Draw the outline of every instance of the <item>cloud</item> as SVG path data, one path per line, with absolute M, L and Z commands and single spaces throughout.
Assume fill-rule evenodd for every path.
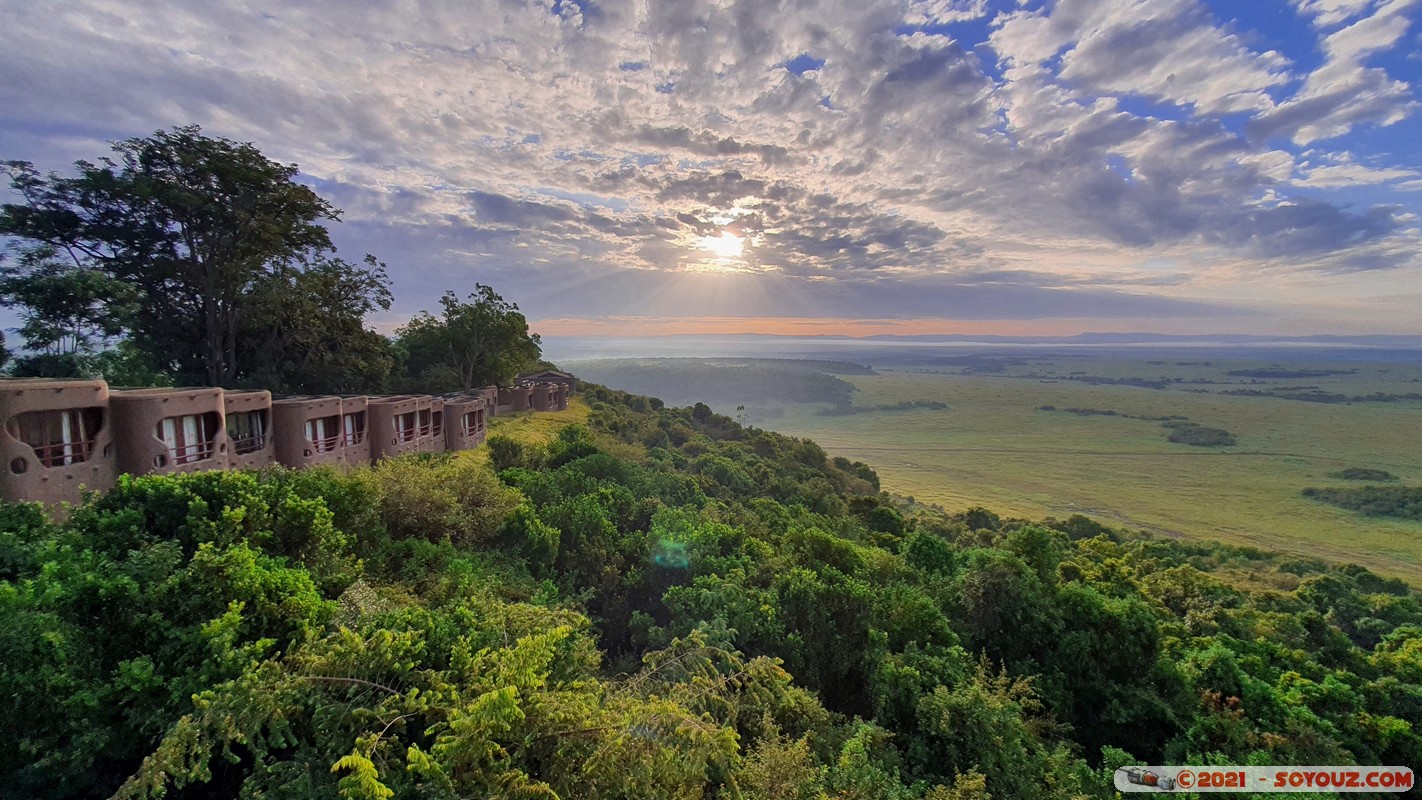
M 933 26 L 980 19 L 988 14 L 987 0 L 910 0 L 905 15 L 905 21 L 911 25 Z
M 1357 161 L 1351 153 L 1344 152 L 1325 156 L 1322 163 L 1305 162 L 1300 169 L 1301 177 L 1290 181 L 1295 186 L 1318 189 L 1328 189 L 1386 184 L 1401 180 L 1422 178 L 1422 174 L 1413 169 L 1392 167 L 1374 167 Z
M 1217 114 L 1265 109 L 1274 105 L 1269 91 L 1289 81 L 1288 60 L 1275 51 L 1257 52 L 1248 47 L 1242 37 L 1217 26 L 1204 5 L 1196 0 L 1061 0 L 1047 10 L 1018 12 L 998 18 L 990 43 L 1006 63 L 1022 66 L 1060 60 L 1059 77 L 1066 83 L 1091 93 L 1132 94 L 1193 108 L 1200 114 Z
M 1411 23 L 1409 12 L 1418 5 L 1418 0 L 1383 0 L 1373 13 L 1323 38 L 1324 63 L 1309 75 L 1300 90 L 1286 101 L 1250 122 L 1250 132 L 1260 139 L 1286 135 L 1299 145 L 1342 136 L 1363 123 L 1373 123 L 1385 126 L 1397 123 L 1414 112 L 1418 107 L 1408 83 L 1392 78 L 1384 68 L 1365 65 L 1369 57 L 1392 48 L 1406 33 Z
M 1333 27 L 1355 17 L 1365 11 L 1373 4 L 1374 0 L 1290 0 L 1301 15 L 1313 17 L 1313 23 L 1320 27 Z
M 1323 193 L 1373 185 L 1408 186 L 1411 168 L 1365 153 L 1348 162 L 1325 146 L 1306 156 L 1297 144 L 1400 119 L 1411 109 L 1411 88 L 1368 61 L 1404 36 L 1410 0 L 1384 0 L 1373 9 L 1328 0 L 1296 0 L 1298 9 L 1317 22 L 1324 64 L 1301 78 L 1298 53 L 1286 57 L 1194 0 L 1061 0 L 1036 9 L 981 0 L 844 0 L 807 7 L 789 0 L 610 0 L 598 3 L 432 0 L 411 15 L 370 0 L 341 3 L 35 0 L 0 11 L 1 157 L 33 158 L 46 168 L 103 153 L 103 142 L 190 121 L 301 166 L 307 180 L 346 212 L 335 236 L 344 253 L 374 252 L 390 263 L 400 315 L 431 304 L 442 290 L 490 282 L 537 313 L 570 316 L 699 313 L 763 313 L 860 318 L 872 316 L 1210 315 L 1226 305 L 1206 293 L 1212 282 L 1279 270 L 1324 274 L 1419 267 L 1416 227 L 1383 201 L 1346 206 Z M 745 239 L 743 260 L 718 263 L 696 242 L 725 231 Z M 744 276 L 704 275 L 717 267 L 746 271 Z

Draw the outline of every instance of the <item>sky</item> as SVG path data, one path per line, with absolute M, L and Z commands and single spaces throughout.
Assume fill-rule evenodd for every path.
M 351 260 L 370 251 L 388 264 L 397 304 L 373 322 L 387 333 L 443 294 L 486 282 L 518 305 L 543 335 L 698 333 L 981 333 L 1049 335 L 1096 331 L 1422 334 L 1422 113 L 1422 0 L 1165 0 L 653 1 L 313 0 L 5 0 L 0 17 L 0 156 L 63 172 L 77 159 L 103 156 L 109 142 L 191 122 L 301 168 L 302 179 L 344 211 L 332 237 Z

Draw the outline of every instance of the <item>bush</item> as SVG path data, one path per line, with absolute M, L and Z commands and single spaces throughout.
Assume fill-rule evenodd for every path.
M 1302 491 L 1303 496 L 1371 516 L 1385 516 L 1422 521 L 1422 487 L 1384 487 L 1369 486 L 1358 488 L 1336 489 L 1307 488 Z
M 506 436 L 496 434 L 488 437 L 484 445 L 488 450 L 491 463 L 495 471 L 500 471 L 525 466 L 524 446 L 519 442 Z
M 1189 422 L 1172 421 L 1161 423 L 1165 427 L 1172 430 L 1167 439 L 1172 442 L 1205 447 L 1223 447 L 1232 446 L 1237 443 L 1237 438 L 1231 433 L 1223 429 L 1213 428 Z
M 1345 480 L 1377 482 L 1394 482 L 1399 480 L 1397 476 L 1384 470 L 1358 467 L 1351 467 L 1340 471 L 1329 473 L 1329 477 Z
M 520 502 L 520 493 L 501 484 L 486 468 L 470 460 L 457 458 L 431 459 L 403 457 L 384 460 L 359 473 L 359 477 L 379 499 L 380 516 L 391 538 L 418 538 L 436 541 L 447 536 L 458 545 L 489 540 Z

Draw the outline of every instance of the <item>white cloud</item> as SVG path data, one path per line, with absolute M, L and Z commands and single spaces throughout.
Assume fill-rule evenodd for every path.
M 1326 61 L 1309 75 L 1298 92 L 1251 123 L 1255 134 L 1263 137 L 1288 136 L 1301 145 L 1346 134 L 1360 124 L 1373 123 L 1384 126 L 1397 123 L 1416 110 L 1418 104 L 1408 83 L 1392 78 L 1383 68 L 1366 66 L 1368 57 L 1391 48 L 1405 35 L 1411 23 L 1410 12 L 1420 0 L 1383 0 L 1372 14 L 1326 36 L 1321 45 Z
M 1357 16 L 1365 11 L 1373 4 L 1374 0 L 1290 0 L 1301 15 L 1313 17 L 1313 23 L 1320 27 L 1333 27 Z
M 871 284 L 881 312 L 906 295 L 879 285 L 912 279 L 926 308 L 971 275 L 990 271 L 1000 279 L 972 290 L 986 308 L 990 289 L 1031 313 L 1064 304 L 1052 270 L 1085 272 L 1094 312 L 1107 314 L 1112 286 L 1152 292 L 1133 266 L 1150 257 L 1210 265 L 1286 257 L 1293 268 L 1334 267 L 1356 253 L 1377 266 L 1416 263 L 1389 213 L 1286 203 L 1295 159 L 1282 149 L 1252 144 L 1211 117 L 1220 112 L 1267 109 L 1288 76 L 1286 62 L 1217 24 L 1196 0 L 1063 0 L 1043 11 L 1006 12 L 995 21 L 991 42 L 1006 69 L 1001 80 L 953 36 L 895 31 L 981 18 L 981 0 L 841 0 L 806 9 L 792 1 L 615 0 L 592 4 L 432 0 L 410 15 L 373 0 L 324 3 L 34 0 L 0 10 L 0 106 L 6 109 L 0 156 L 31 158 L 56 169 L 75 156 L 100 156 L 100 142 L 194 121 L 218 135 L 255 141 L 271 157 L 296 162 L 347 215 L 337 235 L 344 252 L 369 249 L 390 261 L 401 303 L 425 304 L 443 288 L 496 280 L 536 311 L 568 314 L 580 297 L 623 312 L 640 302 L 632 276 L 689 269 L 701 254 L 688 244 L 728 226 L 751 238 L 746 257 L 774 274 L 759 286 Z M 1358 62 L 1393 34 L 1386 17 L 1369 28 L 1336 31 L 1329 58 Z M 1192 107 L 1199 114 L 1143 115 L 1115 95 L 1138 95 Z M 1341 181 L 1340 165 L 1319 159 L 1299 181 Z M 848 304 L 855 294 L 847 285 L 815 295 Z M 798 74 L 784 65 L 804 55 L 824 65 Z M 1317 235 L 1289 233 L 1303 223 Z M 1259 203 L 1272 190 L 1282 202 Z
M 1088 92 L 1143 96 L 1193 108 L 1200 113 L 1213 114 L 1265 109 L 1274 105 L 1269 92 L 1289 81 L 1288 60 L 1274 51 L 1255 52 L 1236 34 L 1220 28 L 1199 0 L 1062 0 L 1046 10 L 1000 16 L 990 42 L 1007 64 L 1043 64 L 1061 55 L 1060 78 Z
M 1326 189 L 1387 184 L 1392 182 L 1422 177 L 1418 170 L 1395 167 L 1376 167 L 1357 162 L 1352 154 L 1344 152 L 1327 156 L 1323 163 L 1304 162 L 1299 168 L 1300 176 L 1290 181 L 1295 186 L 1317 189 Z M 1401 188 L 1397 184 L 1392 188 Z
M 987 15 L 987 0 L 910 0 L 904 18 L 909 25 L 943 25 L 959 22 L 979 19 Z

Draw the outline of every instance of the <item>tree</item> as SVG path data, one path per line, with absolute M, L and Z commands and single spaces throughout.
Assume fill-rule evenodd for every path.
M 398 331 L 400 342 L 408 354 L 409 375 L 426 390 L 467 389 L 510 382 L 519 372 L 537 361 L 541 354 L 539 336 L 529 332 L 526 320 L 514 303 L 505 300 L 489 286 L 478 283 L 466 302 L 461 302 L 452 291 L 440 298 L 444 313 L 439 317 L 423 311 Z
M 334 249 L 323 223 L 339 219 L 339 212 L 309 188 L 294 181 L 298 167 L 271 161 L 251 144 L 204 136 L 195 124 L 112 144 L 115 158 L 76 162 L 77 177 L 39 173 L 29 162 L 7 162 L 6 170 L 23 203 L 0 205 L 0 234 L 18 237 L 68 257 L 79 270 L 98 270 L 133 287 L 141 301 L 132 332 L 137 344 L 168 371 L 228 387 L 239 378 L 238 340 L 242 324 L 261 285 L 280 270 L 301 270 L 319 262 Z
M 368 255 L 361 266 L 335 258 L 321 257 L 304 270 L 281 268 L 258 284 L 252 296 L 252 309 L 239 323 L 238 367 L 246 382 L 280 391 L 311 394 L 371 392 L 383 390 L 394 364 L 391 343 L 383 335 L 364 329 L 364 316 L 377 309 L 389 309 L 392 299 L 384 264 Z
M 19 330 L 29 350 L 50 355 L 71 355 L 91 353 L 122 333 L 128 320 L 136 310 L 134 293 L 128 285 L 115 280 L 100 270 L 68 264 L 56 257 L 52 247 L 40 246 L 21 250 L 18 264 L 0 271 L 0 305 L 19 308 L 23 323 Z

